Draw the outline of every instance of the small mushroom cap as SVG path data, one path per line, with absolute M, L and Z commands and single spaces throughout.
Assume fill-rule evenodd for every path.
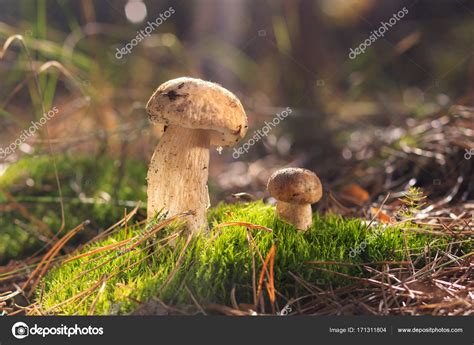
M 271 196 L 278 200 L 290 203 L 303 204 L 311 204 L 316 202 L 322 198 L 322 186 L 320 181 L 316 174 L 309 170 L 300 168 L 287 168 L 279 170 L 272 174 L 268 181 L 267 188 Z
M 247 117 L 241 103 L 235 95 L 218 84 L 188 77 L 181 77 L 166 82 L 159 86 L 148 102 L 146 107 L 149 118 L 152 123 L 162 125 L 177 125 L 188 128 L 201 129 L 211 130 L 211 144 L 217 146 L 232 146 L 246 135 L 248 127 Z

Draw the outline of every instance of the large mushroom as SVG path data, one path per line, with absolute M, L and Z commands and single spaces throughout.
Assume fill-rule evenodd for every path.
M 267 188 L 271 196 L 277 200 L 277 204 L 276 209 L 278 217 L 293 225 L 299 230 L 307 230 L 312 224 L 312 214 L 311 205 L 321 199 L 322 195 L 322 188 L 321 183 L 316 174 L 309 170 L 300 168 L 286 168 L 277 171 L 271 175 L 268 181 Z
M 189 218 L 187 224 L 188 229 L 195 233 L 207 226 L 206 212 L 209 202 L 209 197 L 207 188 L 210 146 L 232 146 L 245 136 L 248 128 L 246 115 L 241 103 L 234 94 L 217 84 L 193 78 L 183 77 L 165 82 L 159 86 L 148 102 L 146 107 L 149 118 L 153 124 L 164 126 L 164 133 L 152 157 L 147 177 L 148 183 L 148 206 L 147 215 L 150 220 L 158 212 L 165 211 L 172 215 L 189 210 L 194 210 L 194 215 Z

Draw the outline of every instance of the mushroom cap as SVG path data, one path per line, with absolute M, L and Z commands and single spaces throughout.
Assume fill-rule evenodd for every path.
M 211 144 L 217 146 L 231 146 L 244 137 L 248 128 L 247 116 L 241 103 L 235 95 L 218 84 L 189 77 L 182 77 L 167 81 L 159 86 L 148 102 L 146 107 L 149 118 L 152 123 L 162 125 L 175 125 L 195 129 L 205 129 L 211 131 Z
M 322 186 L 320 181 L 316 174 L 309 170 L 300 168 L 286 168 L 277 171 L 271 175 L 268 181 L 267 188 L 271 196 L 278 200 L 290 203 L 303 204 L 311 204 L 316 202 L 322 198 Z

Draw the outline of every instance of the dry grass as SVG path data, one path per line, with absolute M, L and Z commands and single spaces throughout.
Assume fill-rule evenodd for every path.
M 343 274 L 320 267 L 314 268 L 337 275 L 342 275 L 348 279 L 354 280 L 354 284 L 340 288 L 327 290 L 304 280 L 296 274 L 292 274 L 296 284 L 306 291 L 305 295 L 295 297 L 286 304 L 293 310 L 289 315 L 421 315 L 448 316 L 465 316 L 474 314 L 474 289 L 473 274 L 474 266 L 473 253 L 468 254 L 463 257 L 455 258 L 449 253 L 442 253 L 425 266 L 413 271 L 410 266 L 397 263 L 382 263 L 378 269 L 372 267 L 374 263 L 361 266 L 373 275 L 369 278 L 362 278 Z M 248 311 L 222 306 L 211 305 L 210 310 L 216 310 L 225 315 L 254 315 L 255 311 Z M 345 265 L 345 263 L 338 263 L 330 262 L 331 265 Z M 321 261 L 320 265 L 329 264 Z

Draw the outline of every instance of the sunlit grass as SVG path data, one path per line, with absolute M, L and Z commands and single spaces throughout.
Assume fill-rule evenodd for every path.
M 209 236 L 199 235 L 185 249 L 185 237 L 179 239 L 174 246 L 164 245 L 153 246 L 154 252 L 142 245 L 136 250 L 123 254 L 116 250 L 77 259 L 53 269 L 44 280 L 44 289 L 38 292 L 42 309 L 48 313 L 71 314 L 121 314 L 133 311 L 140 301 L 145 301 L 155 297 L 166 303 L 173 305 L 193 305 L 192 295 L 203 307 L 209 303 L 222 303 L 229 304 L 233 287 L 238 303 L 253 303 L 252 275 L 252 257 L 255 258 L 257 279 L 262 267 L 261 254 L 264 259 L 274 242 L 277 246 L 275 261 L 275 287 L 284 297 L 279 298 L 280 303 L 305 291 L 297 291 L 295 281 L 290 272 L 324 289 L 348 284 L 351 280 L 315 268 L 309 261 L 333 261 L 351 263 L 386 261 L 398 261 L 406 259 L 403 234 L 400 228 L 390 227 L 379 229 L 376 234 L 359 219 L 346 219 L 334 215 L 322 216 L 314 214 L 314 225 L 307 232 L 297 232 L 292 226 L 275 219 L 273 207 L 259 202 L 247 204 L 223 205 L 210 211 L 209 218 L 211 232 Z M 437 239 L 425 234 L 406 233 L 406 244 L 412 255 L 419 255 L 428 244 L 433 250 L 438 246 L 444 247 L 448 240 L 444 238 Z M 90 245 L 81 252 L 87 252 L 143 233 L 143 228 L 135 226 L 119 231 L 107 239 Z M 249 229 L 258 252 L 250 247 L 246 228 L 234 226 L 214 228 L 218 224 L 233 221 L 247 222 L 272 228 L 272 233 L 256 229 Z M 368 274 L 358 266 L 324 265 L 317 266 L 360 277 Z M 350 255 L 351 249 L 359 246 L 365 240 L 366 248 L 355 255 Z M 160 231 L 159 240 L 169 235 L 172 229 Z M 178 270 L 174 271 L 182 251 L 183 255 Z M 72 298 L 69 303 L 56 306 Z M 173 272 L 172 279 L 168 276 Z

